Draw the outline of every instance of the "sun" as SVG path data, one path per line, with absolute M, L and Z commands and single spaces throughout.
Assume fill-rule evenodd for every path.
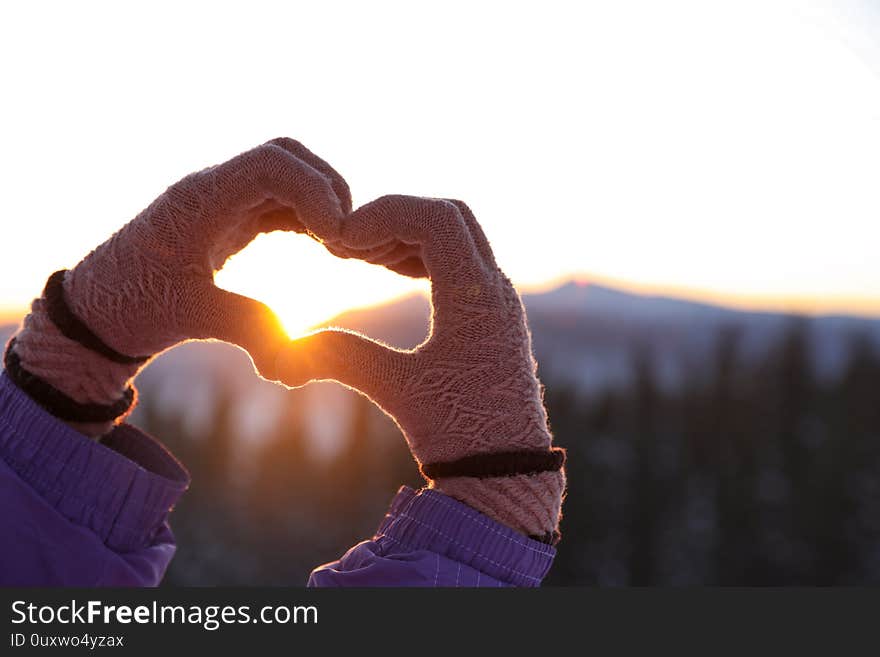
M 231 258 L 215 276 L 215 284 L 224 289 L 254 298 L 268 305 L 278 316 L 286 333 L 292 338 L 303 336 L 346 310 L 371 306 L 411 293 L 428 289 L 428 282 L 406 278 L 380 267 L 355 260 L 339 259 L 328 253 L 321 244 L 307 237 L 291 233 L 276 233 L 258 236 L 245 250 Z
M 285 313 L 283 316 L 279 313 L 279 318 L 281 319 L 281 323 L 287 337 L 294 340 L 311 332 L 316 325 L 303 323 L 297 316 Z
M 329 306 L 324 310 L 318 309 L 318 304 L 305 302 L 302 298 L 279 298 L 272 302 L 264 301 L 277 315 L 287 336 L 292 339 L 301 337 L 313 331 L 322 323 L 343 312 L 345 308 L 333 306 Z

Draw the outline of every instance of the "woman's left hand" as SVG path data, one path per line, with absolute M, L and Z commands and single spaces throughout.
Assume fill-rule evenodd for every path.
M 221 164 L 189 175 L 170 187 L 137 217 L 81 261 L 64 279 L 65 296 L 74 314 L 115 351 L 132 356 L 150 356 L 187 339 L 217 339 L 237 344 L 248 351 L 261 371 L 270 370 L 278 341 L 285 336 L 276 317 L 263 303 L 215 287 L 212 277 L 228 258 L 251 242 L 257 234 L 274 230 L 312 231 L 332 235 L 341 216 L 352 207 L 347 183 L 336 171 L 293 139 L 276 139 Z

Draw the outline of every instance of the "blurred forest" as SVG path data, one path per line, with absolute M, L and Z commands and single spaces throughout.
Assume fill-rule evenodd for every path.
M 806 324 L 793 318 L 781 339 L 761 360 L 740 359 L 741 332 L 735 325 L 723 329 L 707 362 L 691 370 L 683 386 L 671 391 L 657 384 L 652 347 L 636 342 L 631 345 L 632 383 L 625 388 L 587 393 L 560 382 L 545 379 L 547 404 L 556 443 L 567 448 L 569 485 L 558 555 L 546 585 L 799 585 L 880 584 L 880 353 L 868 337 L 852 335 L 845 367 L 832 381 L 814 376 Z M 330 454 L 318 454 L 306 443 L 303 397 L 290 392 L 283 416 L 268 439 L 255 444 L 238 441 L 227 414 L 215 412 L 208 427 L 198 433 L 153 407 L 155 397 L 145 390 L 136 422 L 166 443 L 190 469 L 194 483 L 171 517 L 180 548 L 165 581 L 166 585 L 231 584 L 301 585 L 313 567 L 342 555 L 352 545 L 371 536 L 399 485 L 421 485 L 421 479 L 397 427 L 365 398 L 350 393 L 355 407 L 342 445 Z

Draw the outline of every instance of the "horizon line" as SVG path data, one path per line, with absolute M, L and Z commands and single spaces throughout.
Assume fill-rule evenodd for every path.
M 641 296 L 670 298 L 690 302 L 717 306 L 744 312 L 762 312 L 811 316 L 851 316 L 872 319 L 880 319 L 880 292 L 875 298 L 855 295 L 844 295 L 826 296 L 763 294 L 728 292 L 693 286 L 645 282 L 586 272 L 577 272 L 555 277 L 540 283 L 517 285 L 518 292 L 525 294 L 538 294 L 548 292 L 570 283 L 585 285 L 593 284 Z
M 880 319 L 880 299 L 855 296 L 818 297 L 802 295 L 762 295 L 716 291 L 694 286 L 673 285 L 629 280 L 584 272 L 575 272 L 554 277 L 541 282 L 514 284 L 520 294 L 541 294 L 550 292 L 568 284 L 588 286 L 596 285 L 640 296 L 672 298 L 683 301 L 718 306 L 742 312 L 761 312 L 810 316 L 847 316 L 871 319 Z M 413 296 L 424 296 L 425 292 L 405 292 L 373 304 L 347 307 L 313 326 L 321 326 L 342 314 L 385 306 Z M 0 325 L 14 324 L 21 321 L 27 314 L 29 305 L 13 306 L 0 304 Z

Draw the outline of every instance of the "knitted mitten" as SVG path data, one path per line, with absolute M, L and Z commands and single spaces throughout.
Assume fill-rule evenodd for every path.
M 65 336 L 47 313 L 51 305 L 46 295 L 35 301 L 12 347 L 21 367 L 77 403 L 105 405 L 120 399 L 139 370 L 154 355 L 184 340 L 213 338 L 237 344 L 248 351 L 259 370 L 271 378 L 277 350 L 286 338 L 275 315 L 260 302 L 214 287 L 212 274 L 259 233 L 275 230 L 314 231 L 333 236 L 343 213 L 351 210 L 351 200 L 346 182 L 327 164 L 293 139 L 277 139 L 211 168 L 187 176 L 169 188 L 133 220 L 96 249 L 63 277 L 63 299 L 73 316 L 108 348 L 104 353 Z M 94 437 L 111 429 L 114 421 L 93 423 L 70 422 L 77 429 Z
M 430 485 L 526 535 L 547 537 L 556 533 L 565 483 L 560 451 L 553 451 L 523 307 L 509 279 L 497 268 L 489 243 L 469 209 L 462 202 L 389 195 L 367 205 L 343 219 L 339 239 L 325 242 L 336 255 L 361 258 L 415 276 L 429 272 L 432 284 L 432 328 L 428 340 L 412 351 L 400 351 L 348 331 L 326 330 L 292 342 L 278 354 L 277 374 L 282 382 L 294 388 L 312 380 L 333 379 L 367 394 L 399 424 Z

